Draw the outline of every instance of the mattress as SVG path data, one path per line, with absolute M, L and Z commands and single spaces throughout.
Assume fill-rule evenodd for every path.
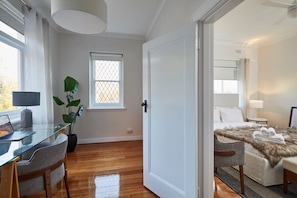
M 261 185 L 266 186 L 278 185 L 283 183 L 283 176 L 282 161 L 279 162 L 276 166 L 272 168 L 268 160 L 262 156 L 264 155 L 259 152 L 259 151 L 255 149 L 249 144 L 245 143 L 245 157 L 244 174 Z M 247 122 L 238 122 L 234 123 L 214 123 L 214 130 L 217 129 L 229 128 L 241 126 L 253 126 L 257 125 L 255 123 Z M 233 142 L 238 140 L 233 140 L 225 137 L 219 136 L 218 137 L 219 141 L 224 142 Z M 239 168 L 237 167 L 233 167 L 237 169 Z

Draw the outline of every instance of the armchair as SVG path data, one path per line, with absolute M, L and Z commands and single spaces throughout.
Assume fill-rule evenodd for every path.
M 57 184 L 60 180 L 64 178 L 65 185 L 67 193 L 67 197 L 70 197 L 67 179 L 67 170 L 64 165 L 64 161 L 66 152 L 68 137 L 64 134 L 59 134 L 55 141 L 49 145 L 45 145 L 44 147 L 38 148 L 33 152 L 32 156 L 28 159 L 24 159 L 18 162 L 17 163 L 17 169 L 19 177 L 19 181 L 20 195 L 25 196 L 39 192 L 45 190 L 47 198 L 51 197 L 51 186 Z
M 224 143 L 223 143 L 218 140 L 216 135 L 214 135 L 214 164 L 215 172 L 217 172 L 217 167 L 222 167 L 239 166 L 240 177 L 241 191 L 242 194 L 245 194 L 244 183 L 243 166 L 245 162 L 244 147 L 244 142 Z

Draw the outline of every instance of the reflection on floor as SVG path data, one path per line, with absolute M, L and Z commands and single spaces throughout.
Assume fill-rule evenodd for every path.
M 96 189 L 95 190 L 95 198 L 112 197 L 119 197 L 120 191 L 120 175 L 118 174 L 113 174 L 109 175 L 95 176 L 94 182 L 95 182 Z

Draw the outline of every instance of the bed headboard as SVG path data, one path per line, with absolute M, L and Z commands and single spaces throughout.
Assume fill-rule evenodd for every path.
M 239 107 L 239 94 L 214 94 L 214 107 Z

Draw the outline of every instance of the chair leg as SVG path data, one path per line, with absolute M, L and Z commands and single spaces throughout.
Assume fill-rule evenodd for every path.
M 70 198 L 70 195 L 68 183 L 67 173 L 67 169 L 65 169 L 65 173 L 64 177 L 65 187 L 66 187 L 67 197 Z
M 239 165 L 240 175 L 240 180 L 241 188 L 241 192 L 244 196 L 245 192 L 244 177 L 243 170 L 243 165 Z
M 46 170 L 45 172 L 44 179 L 45 190 L 46 194 L 46 198 L 50 198 L 52 197 L 51 190 L 51 172 L 50 170 Z

